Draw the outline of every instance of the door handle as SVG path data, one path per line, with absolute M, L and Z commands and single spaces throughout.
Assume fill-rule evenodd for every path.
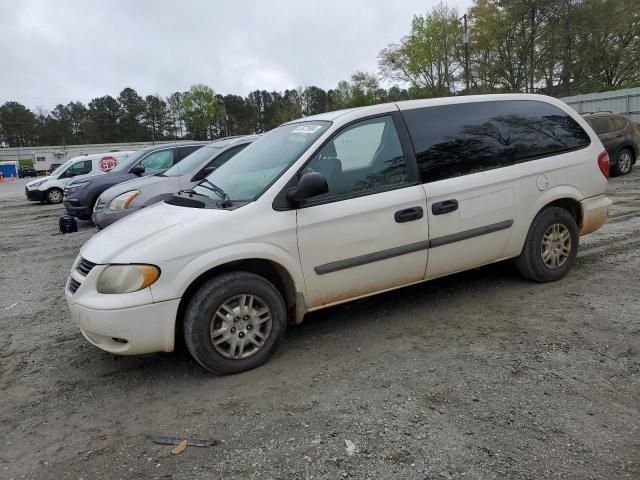
M 432 213 L 435 215 L 439 215 L 449 213 L 454 211 L 458 209 L 458 202 L 454 198 L 450 200 L 446 200 L 441 202 L 437 202 L 432 205 Z
M 617 136 L 615 137 L 623 137 L 623 134 L 619 133 L 615 135 Z
M 411 221 L 417 220 L 423 217 L 423 209 L 420 207 L 415 207 L 411 208 L 405 209 L 396 212 L 394 216 L 396 223 L 403 223 Z

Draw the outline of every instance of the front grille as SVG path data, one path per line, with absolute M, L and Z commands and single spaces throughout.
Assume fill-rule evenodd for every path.
M 89 261 L 81 257 L 76 268 L 76 269 L 80 274 L 84 276 L 88 275 L 88 274 L 96 264 Z
M 80 282 L 79 282 L 72 277 L 70 277 L 68 286 L 68 290 L 72 293 L 70 294 L 75 294 L 80 285 Z
M 95 205 L 94 208 L 94 212 L 100 211 L 103 210 L 106 204 L 107 203 L 103 200 L 98 200 Z

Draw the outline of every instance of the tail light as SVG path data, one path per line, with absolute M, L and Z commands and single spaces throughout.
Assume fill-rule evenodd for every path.
M 608 153 L 605 151 L 598 156 L 597 162 L 600 169 L 603 175 L 607 178 L 609 178 L 610 173 L 610 169 L 609 158 Z

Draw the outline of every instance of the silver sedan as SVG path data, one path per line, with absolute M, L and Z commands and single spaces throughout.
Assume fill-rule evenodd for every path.
M 232 137 L 216 141 L 196 151 L 166 171 L 157 175 L 138 178 L 113 186 L 101 194 L 96 203 L 92 215 L 92 219 L 96 226 L 101 229 L 130 214 L 142 208 L 170 198 L 179 191 L 191 188 L 205 177 L 259 137 L 258 134 L 240 137 Z

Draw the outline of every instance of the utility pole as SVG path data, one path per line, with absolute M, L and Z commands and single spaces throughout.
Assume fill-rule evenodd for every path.
M 464 29 L 463 40 L 465 60 L 465 77 L 466 89 L 468 95 L 470 92 L 469 63 L 469 38 L 467 26 L 467 15 L 466 12 L 463 16 L 464 24 Z

